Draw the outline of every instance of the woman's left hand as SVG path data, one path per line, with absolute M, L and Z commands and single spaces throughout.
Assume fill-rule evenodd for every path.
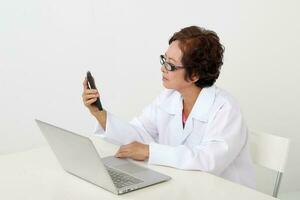
M 148 159 L 149 155 L 149 145 L 143 144 L 136 141 L 126 145 L 122 145 L 117 152 L 115 156 L 119 158 L 130 158 L 136 160 L 142 161 Z

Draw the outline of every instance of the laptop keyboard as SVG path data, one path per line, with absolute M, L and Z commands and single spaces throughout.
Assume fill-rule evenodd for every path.
M 106 167 L 116 187 L 119 188 L 136 184 L 143 182 L 143 181 L 127 174 L 115 169 L 111 168 L 107 166 Z

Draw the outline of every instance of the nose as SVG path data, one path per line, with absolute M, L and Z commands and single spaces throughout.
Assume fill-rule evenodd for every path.
M 167 73 L 167 71 L 165 67 L 163 66 L 165 65 L 161 65 L 161 72 L 163 73 Z

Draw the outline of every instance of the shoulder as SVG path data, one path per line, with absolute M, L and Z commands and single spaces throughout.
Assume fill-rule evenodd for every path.
M 225 90 L 219 87 L 215 86 L 216 94 L 216 100 L 229 105 L 237 105 L 238 103 L 238 102 L 234 96 L 232 94 Z
M 175 114 L 180 108 L 181 101 L 181 96 L 179 92 L 175 90 L 171 89 L 163 89 L 160 93 L 148 107 L 149 109 L 149 107 L 156 110 L 157 109 L 158 109 L 171 114 Z
M 165 101 L 180 97 L 180 93 L 175 90 L 171 89 L 163 89 L 155 99 L 156 100 L 154 100 L 157 105 L 159 105 L 165 102 Z
M 216 93 L 215 98 L 215 102 L 214 102 L 216 110 L 217 111 L 221 111 L 219 110 L 230 112 L 241 113 L 241 109 L 239 104 L 236 98 L 227 91 L 223 89 L 216 86 L 215 87 Z

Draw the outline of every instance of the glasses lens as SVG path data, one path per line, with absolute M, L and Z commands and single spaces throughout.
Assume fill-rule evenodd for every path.
M 165 65 L 163 66 L 167 69 L 165 70 L 171 71 L 175 71 L 176 69 L 176 67 L 171 64 L 167 62 L 166 63 L 166 58 L 162 55 L 160 55 L 160 61 L 161 65 Z
M 163 65 L 165 64 L 165 59 L 163 55 L 160 55 L 160 64 Z
M 173 71 L 173 69 L 171 65 L 172 64 L 170 64 L 166 62 L 165 65 L 166 69 L 169 71 Z

